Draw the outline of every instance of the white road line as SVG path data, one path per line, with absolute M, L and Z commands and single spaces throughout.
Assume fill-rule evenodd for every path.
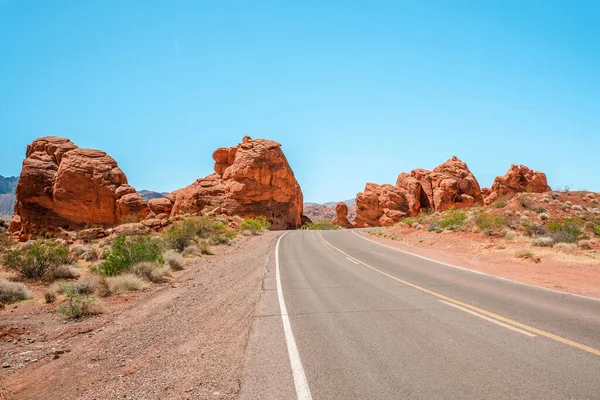
M 348 257 L 345 257 L 346 259 L 353 263 L 358 265 L 359 263 L 352 259 Z
M 297 396 L 298 400 L 312 400 L 310 389 L 306 377 L 292 330 L 283 295 L 280 276 L 279 257 L 279 248 L 281 239 L 287 234 L 287 232 L 280 236 L 276 244 L 275 252 L 276 270 L 276 278 L 278 298 L 281 312 L 284 332 L 286 342 Z
M 537 289 L 540 289 L 553 292 L 560 294 L 568 295 L 594 301 L 600 301 L 600 299 L 592 297 L 571 293 L 549 288 L 517 281 L 502 277 L 489 274 L 475 270 L 450 264 L 436 260 L 413 253 L 391 246 L 379 242 L 368 238 L 361 234 L 352 231 L 353 234 L 365 240 L 393 250 L 419 258 L 453 268 L 501 280 Z
M 514 331 L 530 337 L 536 337 L 536 335 L 526 331 L 517 328 L 499 321 L 463 307 L 453 303 L 442 300 L 439 300 L 440 302 L 452 307 L 459 309 L 462 311 L 478 317 L 485 320 Z

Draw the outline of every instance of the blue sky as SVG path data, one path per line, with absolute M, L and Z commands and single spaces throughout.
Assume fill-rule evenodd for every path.
M 419 167 L 431 168 L 455 155 L 466 161 L 484 187 L 515 162 L 546 172 L 552 185 L 600 191 L 598 156 L 600 145 L 600 7 L 599 1 L 424 1 L 152 1 L 148 0 L 56 1 L 0 0 L 0 175 L 18 175 L 26 145 L 36 137 L 49 135 L 66 136 L 82 147 L 100 148 L 114 157 L 136 188 L 170 192 L 212 172 L 212 151 L 218 147 L 236 145 L 245 134 L 280 141 L 308 201 L 322 202 L 352 198 L 367 182 L 394 183 L 398 173 Z

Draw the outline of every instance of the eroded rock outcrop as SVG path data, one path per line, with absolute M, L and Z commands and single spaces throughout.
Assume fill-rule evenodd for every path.
M 359 228 L 382 226 L 391 226 L 410 215 L 409 203 L 403 190 L 395 186 L 388 184 L 379 185 L 372 183 L 367 183 L 364 191 L 357 194 L 356 200 L 357 212 L 355 222 L 355 226 Z
M 500 197 L 517 193 L 529 192 L 534 193 L 543 193 L 551 190 L 547 182 L 547 177 L 543 172 L 535 171 L 523 165 L 515 165 L 513 164 L 504 176 L 500 176 L 496 177 L 493 183 L 488 196 L 485 199 L 485 204 L 491 204 Z
M 264 139 L 253 139 L 245 136 L 242 143 L 234 147 L 217 149 L 213 154 L 215 173 L 199 179 L 191 185 L 172 193 L 173 206 L 170 217 L 183 214 L 236 215 L 244 218 L 260 216 L 265 216 L 271 223 L 272 229 L 295 229 L 302 225 L 303 195 L 279 143 Z
M 343 202 L 338 202 L 335 207 L 336 216 L 333 220 L 332 223 L 338 225 L 344 228 L 349 228 L 353 227 L 353 226 L 348 219 L 348 214 L 349 210 L 347 204 Z
M 127 178 L 114 159 L 102 151 L 79 148 L 68 139 L 57 137 L 44 137 L 35 140 L 28 146 L 16 192 L 15 213 L 11 222 L 10 230 L 23 236 L 33 233 L 40 233 L 62 229 L 80 229 L 90 225 L 111 226 L 124 222 L 141 221 L 150 211 L 145 202 L 134 189 L 128 185 Z
M 390 225 L 407 216 L 414 216 L 424 209 L 431 209 L 437 211 L 444 211 L 452 207 L 463 208 L 484 203 L 480 187 L 476 179 L 465 163 L 454 157 L 432 170 L 416 169 L 409 174 L 403 172 L 397 177 L 396 186 L 368 184 L 364 192 L 357 194 L 357 212 L 356 223 L 357 227 Z

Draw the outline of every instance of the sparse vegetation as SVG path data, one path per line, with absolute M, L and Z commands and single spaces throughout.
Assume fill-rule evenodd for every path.
M 67 284 L 59 286 L 67 297 L 67 301 L 59 306 L 58 311 L 66 317 L 70 319 L 76 319 L 91 315 L 97 314 L 100 312 L 98 308 L 93 306 L 95 302 L 95 298 L 91 297 L 88 292 L 82 293 L 80 286 L 73 284 Z
M 507 203 L 507 200 L 505 199 L 498 199 L 493 203 L 493 207 L 498 209 L 506 207 Z
M 161 269 L 159 265 L 151 262 L 141 262 L 136 264 L 131 267 L 131 272 L 135 275 L 147 281 L 154 283 L 163 283 L 167 281 L 166 274 L 168 273 L 163 269 Z
M 539 247 L 552 247 L 555 243 L 553 238 L 549 237 L 538 237 L 533 239 L 532 238 L 531 244 L 532 246 Z
M 68 247 L 55 241 L 40 241 L 26 244 L 20 248 L 9 250 L 4 258 L 4 263 L 8 268 L 17 272 L 21 277 L 29 279 L 38 279 L 51 278 L 52 271 L 58 267 L 65 264 L 70 264 L 69 253 Z
M 564 218 L 551 221 L 547 226 L 549 236 L 553 238 L 555 242 L 574 243 L 583 238 L 584 234 L 582 228 L 585 222 L 580 218 Z
M 117 276 L 108 277 L 104 276 L 99 279 L 97 285 L 97 292 L 99 296 L 106 297 L 117 294 L 143 290 L 148 287 L 148 283 L 136 275 L 129 273 L 128 273 Z
M 456 230 L 461 227 L 467 222 L 468 218 L 467 214 L 463 211 L 457 210 L 453 207 L 451 209 L 444 213 L 442 218 L 437 221 L 435 221 L 430 224 L 429 231 L 433 231 L 440 232 L 445 229 Z
M 169 265 L 172 270 L 177 271 L 183 270 L 185 262 L 181 254 L 173 250 L 168 250 L 163 254 L 163 258 L 168 265 Z
M 482 232 L 489 236 L 501 232 L 507 225 L 506 219 L 501 216 L 484 213 L 479 213 L 475 218 L 475 223 L 478 229 Z
M 114 276 L 126 271 L 133 265 L 142 262 L 164 263 L 161 247 L 157 241 L 145 235 L 140 235 L 131 237 L 121 236 L 115 240 L 111 252 L 99 267 L 101 274 L 108 276 Z
M 244 230 L 248 230 L 255 234 L 261 231 L 269 229 L 271 224 L 268 221 L 265 216 L 261 216 L 254 218 L 250 218 L 242 220 L 240 224 L 240 229 L 244 231 Z
M 193 243 L 195 239 L 197 231 L 197 227 L 194 221 L 190 218 L 180 221 L 178 221 L 166 229 L 165 234 L 165 240 L 168 247 L 177 251 L 181 252 Z
M 515 253 L 515 255 L 517 258 L 528 259 L 533 257 L 533 253 L 530 251 L 526 249 L 518 249 Z
M 319 221 L 308 223 L 305 225 L 307 230 L 336 230 L 340 229 L 340 226 L 332 223 L 332 221 L 326 220 L 321 220 L 323 221 Z
M 5 279 L 0 279 L 0 303 L 9 304 L 21 301 L 26 300 L 32 297 L 31 293 L 24 284 L 10 281 Z
M 51 281 L 63 279 L 75 279 L 79 278 L 80 274 L 78 270 L 74 267 L 70 265 L 60 265 L 55 268 L 51 269 L 52 270 L 48 273 L 47 280 Z

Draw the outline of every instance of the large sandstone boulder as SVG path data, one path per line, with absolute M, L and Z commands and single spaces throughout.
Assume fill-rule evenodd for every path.
M 451 207 L 462 208 L 470 207 L 483 204 L 483 200 L 480 187 L 478 181 L 469 169 L 467 164 L 455 157 L 453 157 L 430 172 L 422 169 L 416 169 L 411 172 L 411 176 L 420 182 L 424 194 L 421 199 L 429 204 L 421 203 L 421 208 L 431 208 L 437 211 L 444 211 L 450 209 Z
M 336 216 L 333 220 L 332 223 L 338 225 L 344 228 L 350 228 L 354 226 L 349 222 L 347 217 L 349 209 L 346 203 L 342 202 L 338 202 L 335 207 Z
M 517 193 L 529 192 L 536 193 L 543 193 L 551 190 L 547 182 L 547 177 L 543 172 L 535 171 L 523 165 L 515 165 L 513 164 L 504 176 L 497 176 L 493 183 L 489 194 L 485 199 L 485 204 L 491 204 L 501 196 L 510 195 Z
M 359 228 L 383 226 L 391 226 L 410 215 L 409 203 L 403 190 L 395 186 L 387 184 L 381 185 L 371 183 L 367 183 L 364 191 L 357 194 L 356 201 L 357 210 L 356 213 L 355 226 Z
M 279 143 L 269 140 L 244 137 L 243 142 L 235 147 L 217 149 L 213 154 L 215 173 L 199 179 L 191 185 L 172 193 L 173 203 L 171 217 L 184 214 L 235 215 L 245 218 L 260 216 L 264 216 L 270 221 L 272 229 L 295 229 L 302 225 L 303 195 Z
M 41 233 L 60 229 L 80 229 L 90 225 L 111 226 L 124 222 L 140 221 L 150 212 L 145 202 L 133 188 L 129 186 L 125 175 L 118 166 L 115 160 L 102 151 L 79 148 L 68 139 L 57 137 L 44 137 L 35 140 L 28 146 L 16 192 L 15 214 L 11 223 L 10 232 L 19 232 L 23 235 L 30 233 Z

